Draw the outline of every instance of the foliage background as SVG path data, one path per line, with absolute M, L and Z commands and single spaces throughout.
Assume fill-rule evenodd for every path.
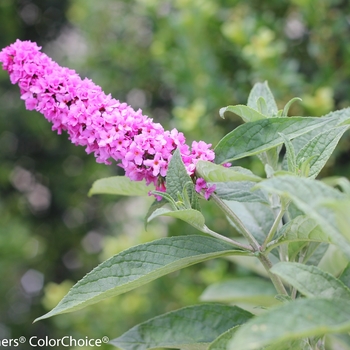
M 224 121 L 218 117 L 219 108 L 231 104 L 245 103 L 254 82 L 268 80 L 280 108 L 292 97 L 299 96 L 304 102 L 294 105 L 290 113 L 294 115 L 321 115 L 350 105 L 349 94 L 350 81 L 349 6 L 346 1 L 330 0 L 255 1 L 227 0 L 106 0 L 102 1 L 86 0 L 2 0 L 0 4 L 0 46 L 5 47 L 19 38 L 38 42 L 48 54 L 61 64 L 77 70 L 83 77 L 87 76 L 116 98 L 129 103 L 168 128 L 176 127 L 185 133 L 189 141 L 202 139 L 215 145 L 222 136 L 238 124 L 239 120 L 232 115 Z M 166 276 L 141 289 L 90 307 L 82 311 L 32 324 L 33 320 L 53 307 L 72 284 L 99 263 L 115 253 L 138 243 L 169 235 L 193 233 L 194 229 L 179 222 L 157 220 L 145 232 L 142 220 L 152 199 L 118 198 L 103 196 L 88 198 L 87 193 L 95 179 L 122 173 L 118 167 L 96 164 L 92 155 L 70 144 L 65 135 L 57 136 L 40 114 L 25 111 L 16 86 L 10 86 L 7 73 L 0 71 L 0 276 L 0 338 L 30 336 L 57 338 L 67 334 L 79 338 L 115 337 L 134 325 L 148 318 L 198 301 L 198 297 L 207 284 L 224 278 L 251 273 L 245 268 L 223 261 L 213 261 Z M 341 174 L 349 177 L 349 137 L 345 137 L 322 175 Z M 230 235 L 234 233 L 208 203 L 203 203 L 211 224 L 219 232 Z M 262 172 L 259 161 L 253 160 L 239 163 L 258 173 Z

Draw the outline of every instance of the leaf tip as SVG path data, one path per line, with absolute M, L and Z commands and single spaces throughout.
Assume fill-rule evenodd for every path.
M 224 115 L 225 111 L 226 113 L 227 107 L 224 107 L 219 110 L 219 114 L 222 119 L 225 119 Z

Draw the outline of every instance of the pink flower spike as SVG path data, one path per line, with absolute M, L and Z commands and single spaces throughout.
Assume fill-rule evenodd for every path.
M 38 110 L 52 125 L 52 129 L 60 133 L 65 130 L 72 143 L 86 147 L 86 153 L 94 153 L 97 162 L 111 165 L 111 160 L 115 160 L 125 171 L 126 176 L 135 181 L 145 180 L 147 184 L 153 183 L 158 190 L 165 191 L 167 169 L 175 148 L 179 150 L 187 172 L 190 176 L 194 176 L 197 160 L 213 161 L 215 156 L 214 151 L 210 149 L 211 145 L 201 141 L 192 143 L 192 150 L 186 143 L 185 136 L 176 129 L 165 131 L 161 125 L 144 115 L 140 109 L 136 111 L 130 106 L 115 99 L 103 92 L 101 87 L 95 84 L 87 78 L 83 79 L 73 70 L 60 66 L 49 57 L 40 51 L 42 49 L 34 42 L 17 40 L 16 42 L 5 48 L 0 53 L 0 61 L 4 70 L 8 71 L 12 84 L 18 83 L 21 96 L 28 110 Z M 205 190 L 208 194 L 212 189 L 198 179 L 196 185 L 198 191 Z

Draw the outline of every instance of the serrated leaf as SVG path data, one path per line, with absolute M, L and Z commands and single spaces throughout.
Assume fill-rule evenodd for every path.
M 296 288 L 299 292 L 308 297 L 338 298 L 341 298 L 350 300 L 350 289 L 345 286 L 341 281 L 330 274 L 314 266 L 309 266 L 304 264 L 287 262 L 281 262 L 276 264 L 271 268 L 271 272 L 281 277 L 286 282 Z
M 250 170 L 240 167 L 232 167 L 228 168 L 208 161 L 201 161 L 201 160 L 196 163 L 196 171 L 199 177 L 203 178 L 208 182 L 217 182 L 240 181 L 245 181 L 258 182 L 263 179 L 258 176 L 254 175 Z
M 247 106 L 243 105 L 237 105 L 233 106 L 228 106 L 220 109 L 220 116 L 223 117 L 226 112 L 231 112 L 241 117 L 244 122 L 250 122 L 263 119 L 266 119 L 267 117 L 256 110 Z
M 194 185 L 188 186 L 189 183 L 192 183 L 192 179 L 188 174 L 185 167 L 181 157 L 179 149 L 176 149 L 169 163 L 166 179 L 166 192 L 176 201 L 178 201 L 178 194 L 182 194 L 185 187 L 188 194 L 188 198 L 192 201 L 191 204 L 192 208 L 198 210 L 199 208 L 198 198 L 195 192 Z
M 264 192 L 260 190 L 256 190 L 252 191 L 252 189 L 256 184 L 255 182 L 245 181 L 239 181 L 237 182 L 215 182 L 210 184 L 215 184 L 216 187 L 215 192 L 221 199 L 240 202 L 259 202 L 269 204 L 268 199 Z
M 122 176 L 114 176 L 111 177 L 100 179 L 94 182 L 88 194 L 90 196 L 97 194 L 107 194 L 129 196 L 146 196 L 151 191 L 155 189 L 151 183 L 148 187 L 143 181 L 131 181 L 128 177 Z
M 278 109 L 273 95 L 269 87 L 267 82 L 262 83 L 256 83 L 253 87 L 249 95 L 248 99 L 247 106 L 256 110 L 259 111 L 259 99 L 262 98 L 265 100 L 266 106 L 266 114 L 270 117 L 277 115 L 278 111 Z
M 350 331 L 350 301 L 342 299 L 305 298 L 307 299 L 298 299 L 292 302 L 282 304 L 281 306 L 275 307 L 252 319 L 238 328 L 228 346 L 228 350 L 253 350 L 291 340 L 315 336 L 322 336 L 328 333 L 340 333 Z
M 322 169 L 332 154 L 340 139 L 345 132 L 349 129 L 350 125 L 346 125 L 329 130 L 319 134 L 312 139 L 301 149 L 297 155 L 296 160 L 296 164 L 301 164 L 303 160 L 305 160 L 311 157 L 309 165 L 310 165 L 309 177 L 315 178 L 319 173 Z
M 179 237 L 164 238 L 148 243 L 139 245 L 126 250 L 114 256 L 102 263 L 89 273 L 81 280 L 75 284 L 69 292 L 60 302 L 55 308 L 46 314 L 36 319 L 36 321 L 60 314 L 75 311 L 109 297 L 121 294 L 141 286 L 169 273 L 200 262 L 222 256 L 234 254 L 244 254 L 243 252 L 232 249 L 231 245 L 210 237 L 200 236 L 177 236 Z
M 270 306 L 279 302 L 275 298 L 276 292 L 275 288 L 271 282 L 257 277 L 242 277 L 213 284 L 207 287 L 200 297 L 200 300 L 213 302 L 236 303 L 242 302 L 257 305 Z
M 324 205 L 332 200 L 336 203 L 340 201 L 346 201 L 347 196 L 335 189 L 326 185 L 320 181 L 311 179 L 297 177 L 297 176 L 286 175 L 265 180 L 256 185 L 256 187 L 265 189 L 268 193 L 275 193 L 292 200 L 297 207 L 316 221 L 316 222 L 329 237 L 329 240 L 340 248 L 350 258 L 350 241 L 347 239 L 348 233 L 345 228 L 346 225 L 337 226 L 340 219 L 348 221 L 348 213 L 344 212 L 338 220 L 333 209 Z M 343 232 L 342 228 L 343 226 L 346 232 Z
M 188 307 L 167 313 L 163 315 L 153 318 L 134 327 L 118 338 L 112 340 L 110 343 L 121 349 L 128 350 L 143 350 L 155 348 L 178 348 L 186 350 L 203 350 L 207 349 L 208 345 L 220 335 L 229 329 L 244 323 L 252 317 L 252 314 L 236 306 L 228 306 L 217 304 L 203 304 Z
M 222 163 L 228 162 L 263 152 L 282 144 L 283 140 L 279 133 L 283 133 L 288 139 L 293 139 L 314 129 L 319 128 L 326 124 L 328 121 L 322 118 L 303 117 L 289 117 L 291 118 L 276 117 L 243 124 L 239 126 L 221 139 L 215 149 L 215 163 Z

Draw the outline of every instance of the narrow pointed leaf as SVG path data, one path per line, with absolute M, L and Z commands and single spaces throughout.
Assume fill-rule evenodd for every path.
M 205 161 L 198 161 L 196 165 L 196 171 L 199 176 L 203 178 L 208 182 L 217 182 L 240 181 L 245 181 L 258 182 L 263 179 L 258 176 L 254 175 L 250 170 L 240 167 L 235 167 L 227 168 L 221 165 L 215 164 L 211 162 Z
M 192 180 L 188 174 L 185 167 L 180 154 L 179 149 L 176 149 L 169 163 L 167 174 L 167 179 L 166 184 L 167 188 L 167 192 L 176 202 L 178 199 L 178 193 L 182 194 L 185 185 L 187 190 L 188 196 L 192 201 L 191 206 L 195 209 L 199 210 L 199 205 L 197 196 L 195 192 L 194 185 L 188 186 L 188 183 L 192 183 Z
M 310 266 L 298 263 L 285 262 L 281 262 L 276 264 L 271 268 L 271 272 L 281 277 L 286 282 L 296 288 L 299 292 L 308 297 L 342 298 L 350 300 L 350 289 L 344 285 L 341 281 L 330 274 L 321 270 L 315 266 Z
M 256 83 L 253 87 L 249 95 L 247 104 L 249 107 L 254 109 L 258 111 L 260 110 L 258 105 L 259 103 L 259 99 L 262 98 L 265 100 L 266 106 L 266 110 L 267 108 L 266 114 L 270 117 L 277 115 L 278 111 L 278 109 L 273 95 L 269 87 L 267 82 L 266 81 L 263 83 Z
M 286 148 L 286 154 L 288 167 L 288 171 L 289 171 L 293 173 L 295 172 L 297 163 L 296 160 L 296 156 L 294 147 L 292 143 L 283 133 L 279 133 L 283 140 Z
M 266 119 L 267 117 L 256 110 L 247 106 L 243 105 L 236 105 L 234 106 L 228 106 L 220 109 L 220 116 L 222 116 L 223 117 L 226 112 L 231 112 L 241 117 L 244 122 L 250 122 L 263 119 Z
M 285 341 L 315 336 L 322 336 L 328 333 L 344 333 L 350 331 L 350 301 L 342 299 L 331 299 L 315 298 L 298 299 L 292 302 L 285 303 L 281 306 L 272 308 L 261 315 L 257 316 L 238 328 L 228 346 L 228 350 L 251 350 L 260 349 L 264 346 L 276 344 Z
M 282 116 L 288 116 L 289 109 L 294 102 L 298 101 L 302 101 L 302 99 L 298 97 L 294 97 L 296 98 L 292 98 L 285 106 L 282 113 Z
M 54 309 L 36 320 L 44 319 L 56 315 L 81 309 L 87 306 L 109 297 L 121 294 L 138 287 L 169 273 L 200 262 L 222 256 L 234 254 L 241 254 L 242 252 L 234 250 L 231 245 L 210 237 L 200 236 L 179 236 L 177 237 L 165 238 L 130 248 L 114 256 L 102 263 L 89 273 L 73 287 Z
M 241 125 L 225 136 L 221 139 L 215 149 L 215 163 L 223 163 L 260 153 L 282 144 L 283 140 L 279 133 L 283 133 L 288 139 L 293 139 L 314 129 L 319 128 L 326 124 L 328 120 L 321 118 L 303 117 L 297 117 L 285 118 L 279 117 L 260 120 Z
M 296 163 L 299 164 L 304 160 L 309 159 L 311 156 L 310 165 L 309 177 L 315 178 L 319 173 L 322 169 L 332 154 L 340 139 L 345 132 L 349 129 L 350 125 L 347 125 L 328 130 L 320 134 L 319 134 L 308 142 L 299 152 L 297 156 Z
M 126 350 L 145 350 L 155 348 L 178 348 L 188 350 L 205 350 L 216 338 L 229 329 L 242 324 L 249 320 L 254 315 L 236 306 L 229 306 L 217 304 L 203 304 L 188 307 L 174 311 L 165 314 L 151 319 L 134 327 L 118 338 L 111 341 L 112 344 L 121 349 Z
M 200 300 L 205 301 L 231 303 L 235 303 L 242 302 L 257 305 L 270 306 L 279 302 L 275 298 L 276 292 L 275 288 L 271 282 L 257 277 L 242 277 L 213 284 L 206 288 L 200 297 Z
M 350 258 L 350 241 L 348 238 L 348 232 L 345 227 L 346 225 L 337 226 L 339 221 L 348 222 L 348 213 L 344 212 L 337 219 L 335 211 L 325 205 L 331 201 L 337 202 L 342 201 L 346 201 L 347 197 L 343 193 L 316 180 L 297 177 L 297 176 L 286 175 L 269 179 L 259 183 L 256 187 L 262 188 L 271 193 L 276 193 L 284 197 L 290 198 L 299 209 L 309 216 L 312 217 L 321 228 L 329 237 L 330 242 L 338 246 Z M 345 232 L 340 228 L 344 226 Z
M 131 181 L 128 177 L 122 176 L 115 176 L 112 177 L 100 179 L 94 182 L 93 185 L 88 194 L 89 196 L 97 194 L 107 194 L 129 196 L 147 196 L 149 192 L 154 190 L 154 186 L 152 184 L 148 186 L 142 181 Z

